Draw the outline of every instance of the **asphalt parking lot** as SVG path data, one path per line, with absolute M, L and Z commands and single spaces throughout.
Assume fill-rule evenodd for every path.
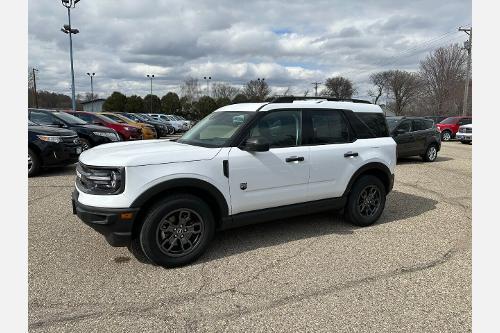
M 384 213 L 376 225 L 366 228 L 355 228 L 344 222 L 338 214 L 326 213 L 240 228 L 219 233 L 206 254 L 197 263 L 178 269 L 165 269 L 140 262 L 125 248 L 113 248 L 98 234 L 79 221 L 72 213 L 70 195 L 73 189 L 74 167 L 52 170 L 29 180 L 29 327 L 31 332 L 143 332 L 147 331 L 182 332 L 320 331 L 327 332 L 458 332 L 471 331 L 471 242 L 472 146 L 446 141 L 435 163 L 423 163 L 420 158 L 404 159 L 398 163 L 394 191 L 389 195 Z

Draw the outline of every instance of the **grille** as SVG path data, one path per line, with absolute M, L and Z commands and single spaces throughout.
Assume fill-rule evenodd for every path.
M 67 146 L 75 146 L 80 144 L 80 141 L 78 136 L 63 136 L 65 137 L 61 137 L 62 141 L 63 144 Z

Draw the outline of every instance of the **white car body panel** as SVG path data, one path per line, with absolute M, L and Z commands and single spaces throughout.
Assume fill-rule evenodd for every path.
M 462 141 L 472 141 L 472 124 L 466 124 L 468 125 L 464 125 L 460 126 L 458 131 L 456 134 L 456 139 Z M 470 129 L 471 131 L 466 133 L 466 132 L 463 131 L 463 129 Z

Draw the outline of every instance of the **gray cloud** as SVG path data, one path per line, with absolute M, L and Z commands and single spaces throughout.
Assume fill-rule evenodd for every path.
M 95 89 L 102 96 L 107 96 L 114 90 L 120 90 L 127 94 L 145 95 L 150 91 L 146 74 L 155 74 L 154 90 L 156 94 L 163 95 L 169 90 L 176 90 L 187 76 L 200 77 L 211 75 L 214 81 L 222 81 L 237 85 L 258 77 L 264 77 L 278 91 L 290 86 L 298 93 L 310 88 L 312 80 L 323 80 L 330 75 L 344 75 L 354 80 L 360 96 L 365 95 L 369 87 L 368 77 L 371 72 L 390 68 L 417 69 L 419 61 L 434 48 L 453 42 L 463 42 L 466 36 L 455 31 L 458 26 L 471 23 L 471 2 L 466 0 L 438 2 L 429 0 L 406 2 L 391 0 L 363 1 L 340 1 L 322 0 L 307 2 L 295 0 L 255 1 L 183 1 L 165 0 L 149 1 L 123 0 L 119 2 L 109 1 L 81 1 L 72 12 L 73 26 L 81 31 L 74 39 L 76 91 L 83 94 L 89 90 L 89 80 L 85 73 L 89 71 L 96 72 Z M 29 0 L 29 64 L 39 69 L 38 85 L 40 89 L 70 93 L 70 75 L 68 37 L 58 30 L 67 22 L 67 13 L 58 0 Z

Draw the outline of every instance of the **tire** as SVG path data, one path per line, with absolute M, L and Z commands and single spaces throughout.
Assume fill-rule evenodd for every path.
M 126 141 L 124 136 L 120 133 L 118 133 L 118 135 L 121 141 Z
M 201 199 L 195 196 L 187 194 L 178 194 L 167 197 L 156 203 L 147 213 L 139 235 L 139 240 L 142 250 L 147 258 L 155 264 L 165 267 L 176 267 L 185 265 L 190 263 L 197 259 L 206 249 L 214 235 L 215 229 L 215 221 L 210 207 Z
M 377 221 L 382 213 L 385 206 L 386 198 L 386 193 L 385 186 L 379 178 L 371 175 L 365 175 L 358 179 L 355 183 L 349 195 L 347 204 L 345 208 L 345 216 L 348 221 L 356 226 L 365 227 L 371 225 Z M 371 203 L 360 202 L 366 193 Z M 375 194 L 375 196 L 370 196 L 371 194 Z M 363 209 L 360 207 L 362 206 L 366 207 Z
M 471 144 L 471 141 L 462 140 L 461 143 L 464 144 Z
M 436 160 L 438 152 L 435 144 L 430 144 L 427 149 L 425 154 L 422 157 L 425 162 L 433 162 Z
M 446 130 L 442 132 L 441 137 L 442 141 L 450 141 L 452 138 L 452 133 L 450 131 Z
M 92 148 L 92 144 L 88 140 L 84 138 L 80 138 L 80 140 L 82 147 L 82 151 L 88 150 L 88 149 Z
M 32 177 L 38 174 L 39 173 L 41 164 L 40 159 L 36 153 L 30 148 L 28 148 L 28 177 Z

